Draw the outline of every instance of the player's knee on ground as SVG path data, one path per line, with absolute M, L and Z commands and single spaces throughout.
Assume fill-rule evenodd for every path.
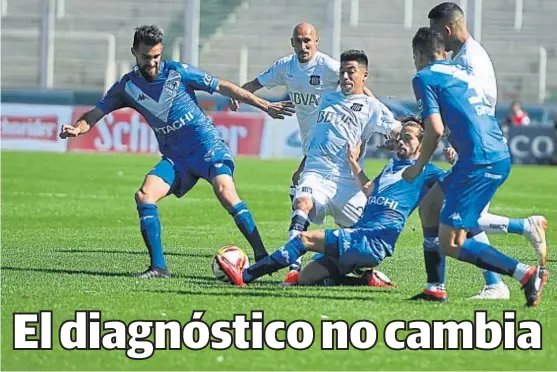
M 302 197 L 297 199 L 294 202 L 294 209 L 298 209 L 304 211 L 307 215 L 311 211 L 313 207 L 313 203 L 310 197 Z

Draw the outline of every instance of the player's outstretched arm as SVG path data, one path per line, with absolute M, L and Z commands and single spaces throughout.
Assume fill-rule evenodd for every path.
M 367 177 L 365 173 L 361 168 L 358 162 L 360 156 L 361 148 L 362 144 L 360 143 L 353 148 L 347 143 L 347 156 L 348 162 L 352 171 L 356 176 L 360 184 L 361 189 L 366 196 L 368 196 L 372 193 L 373 189 L 373 184 L 369 178 Z
M 218 85 L 216 91 L 223 95 L 231 98 L 251 105 L 258 108 L 267 113 L 272 117 L 278 119 L 282 119 L 286 116 L 290 116 L 295 113 L 294 104 L 289 101 L 284 101 L 272 103 L 267 101 L 240 87 L 230 82 L 224 80 L 220 80 Z
M 81 116 L 74 125 L 63 125 L 60 134 L 60 138 L 65 139 L 71 137 L 76 137 L 89 131 L 105 114 L 101 109 L 95 107 Z
M 254 79 L 244 84 L 241 88 L 248 91 L 252 93 L 254 93 L 264 87 L 260 84 L 257 78 Z M 229 104 L 230 109 L 233 111 L 237 111 L 239 108 L 240 103 L 239 101 L 234 99 L 230 99 Z

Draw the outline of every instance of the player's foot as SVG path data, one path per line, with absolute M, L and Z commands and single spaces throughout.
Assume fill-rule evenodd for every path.
M 395 288 L 398 286 L 392 282 L 388 276 L 381 272 L 377 270 L 369 269 L 371 270 L 367 270 L 363 273 L 363 277 L 367 279 L 368 285 L 372 287 L 389 288 Z
M 541 266 L 545 266 L 547 262 L 547 244 L 546 240 L 547 220 L 544 216 L 531 216 L 527 218 L 528 223 L 528 227 L 526 228 L 524 233 L 525 235 L 531 243 L 536 252 L 538 259 L 538 261 Z
M 445 290 L 439 289 L 425 289 L 420 293 L 410 298 L 409 300 L 420 300 L 445 303 L 447 302 L 447 293 Z
M 284 281 L 280 284 L 283 286 L 289 286 L 296 285 L 298 281 L 299 275 L 299 271 L 295 270 L 290 270 L 286 275 Z
M 154 266 L 150 267 L 145 271 L 137 276 L 137 278 L 142 279 L 163 278 L 167 278 L 167 279 L 171 278 L 171 276 L 167 268 L 162 269 Z
M 474 300 L 506 300 L 510 298 L 510 292 L 508 287 L 505 283 L 501 282 L 494 285 L 487 285 L 476 295 L 468 298 Z
M 522 288 L 524 292 L 526 299 L 526 307 L 536 307 L 539 303 L 541 299 L 541 295 L 543 288 L 546 283 L 548 279 L 549 273 L 545 268 L 541 267 L 536 267 L 532 272 L 528 274 L 530 276 L 523 279 L 526 281 Z
M 215 256 L 217 260 L 219 265 L 225 274 L 231 282 L 233 284 L 237 286 L 245 286 L 243 279 L 242 271 L 243 273 L 243 268 L 236 264 L 231 263 L 230 261 L 223 256 L 219 254 Z

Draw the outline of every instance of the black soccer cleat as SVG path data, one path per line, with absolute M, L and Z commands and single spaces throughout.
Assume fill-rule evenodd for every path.
M 543 288 L 548 280 L 549 274 L 548 270 L 542 267 L 538 266 L 530 277 L 527 281 L 522 287 L 526 298 L 526 306 L 529 307 L 537 307 L 537 306 L 541 300 L 541 295 Z
M 171 276 L 167 268 L 164 269 L 153 266 L 151 266 L 145 271 L 137 276 L 137 278 L 142 279 L 163 278 L 169 279 L 172 277 Z
M 449 300 L 447 300 L 447 295 L 446 291 L 440 290 L 433 291 L 433 290 L 424 289 L 422 292 L 410 298 L 409 299 L 409 300 L 416 301 L 420 300 L 427 301 L 445 303 Z

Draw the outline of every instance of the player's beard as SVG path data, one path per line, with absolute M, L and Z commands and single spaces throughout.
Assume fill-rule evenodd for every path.
M 145 79 L 150 80 L 150 81 L 155 79 L 158 75 L 159 71 L 159 67 L 157 64 L 152 70 L 153 72 L 151 76 L 151 74 L 148 66 L 144 66 L 141 70 L 141 72 Z

